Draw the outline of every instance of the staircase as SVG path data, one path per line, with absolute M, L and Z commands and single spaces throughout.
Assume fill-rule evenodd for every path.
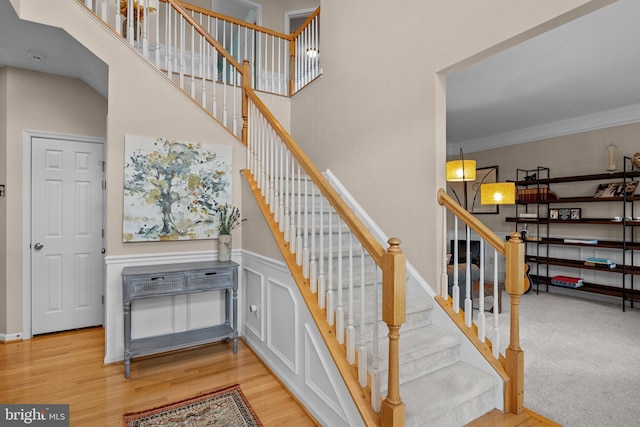
M 495 408 L 496 387 L 501 386 L 494 377 L 461 361 L 461 351 L 462 337 L 432 322 L 433 311 L 437 308 L 433 299 L 421 287 L 408 285 L 406 309 L 406 320 L 401 329 L 400 352 L 400 393 L 406 408 L 406 426 L 461 426 Z M 380 350 L 379 360 L 388 361 L 387 330 L 385 322 L 378 321 L 377 334 L 377 345 Z M 388 373 L 387 365 L 383 363 L 376 369 L 370 369 L 371 378 L 378 376 L 382 396 L 387 393 Z M 374 294 L 380 302 L 382 297 L 379 287 L 376 292 L 364 291 L 366 312 L 370 313 L 375 306 L 381 318 L 380 306 L 374 299 Z M 374 354 L 371 320 L 367 320 L 364 328 L 367 354 Z M 375 287 L 376 272 L 371 267 L 364 272 L 366 287 Z M 362 294 L 360 286 L 353 286 L 353 306 L 358 308 Z M 346 229 L 341 236 L 342 247 L 348 247 L 352 235 Z M 360 312 L 354 309 L 354 323 L 357 338 L 360 330 Z M 348 301 L 348 290 L 343 290 L 343 301 Z M 350 265 L 349 258 L 345 256 L 342 262 L 344 266 Z M 343 282 L 348 283 L 350 277 L 343 271 Z M 373 359 L 369 356 L 369 366 L 374 366 Z M 326 232 L 322 240 L 329 242 Z M 361 283 L 357 276 L 353 283 Z M 333 239 L 335 250 L 338 243 Z M 360 253 L 353 253 L 357 258 Z
M 208 90 L 194 82 L 186 93 L 193 97 L 201 92 L 205 110 L 225 124 L 229 122 L 229 131 L 247 144 L 247 168 L 243 173 L 252 191 L 325 342 L 366 425 L 457 426 L 469 422 L 496 407 L 496 398 L 505 386 L 490 375 L 464 362 L 461 353 L 463 335 L 434 324 L 434 311 L 443 309 L 425 289 L 406 279 L 406 261 L 398 240 L 377 238 L 302 152 L 250 87 L 250 66 L 246 63 L 242 66 L 225 52 L 220 51 L 224 70 L 233 65 L 232 77 L 220 83 L 224 105 L 205 106 L 216 90 L 216 82 Z M 174 0 L 168 0 L 175 13 L 186 15 L 185 9 Z M 202 35 L 216 50 L 221 48 L 210 34 Z M 181 82 L 183 76 L 168 70 L 170 80 Z M 184 19 L 202 33 L 202 28 L 188 15 Z M 367 267 L 354 267 L 357 262 Z

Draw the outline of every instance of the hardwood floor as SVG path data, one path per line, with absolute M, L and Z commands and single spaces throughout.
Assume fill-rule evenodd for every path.
M 512 414 L 505 414 L 498 410 L 494 410 L 472 422 L 466 425 L 465 427 L 541 427 L 561 427 L 560 425 L 527 409 L 525 409 L 523 413 L 518 415 Z
M 0 345 L 0 401 L 4 404 L 14 403 L 35 404 L 70 404 L 71 426 L 120 426 L 124 413 L 156 407 L 240 383 L 242 391 L 264 426 L 313 426 L 318 425 L 242 341 L 238 342 L 238 355 L 233 355 L 230 344 L 220 343 L 187 350 L 133 360 L 131 370 L 131 378 L 125 379 L 122 363 L 103 366 L 104 350 L 104 331 L 102 327 L 42 336 L 21 342 Z
M 0 402 L 4 404 L 16 403 L 31 404 L 70 404 L 71 426 L 120 426 L 123 413 L 156 407 L 240 383 L 242 391 L 264 426 L 313 426 L 318 425 L 241 340 L 238 345 L 238 355 L 233 355 L 230 344 L 220 343 L 167 354 L 133 360 L 131 368 L 131 378 L 125 380 L 123 363 L 103 365 L 104 349 L 104 331 L 101 327 L 41 336 L 25 341 L 0 345 Z M 495 410 L 467 425 L 474 427 L 538 427 L 559 425 L 527 410 L 521 415 L 505 414 Z

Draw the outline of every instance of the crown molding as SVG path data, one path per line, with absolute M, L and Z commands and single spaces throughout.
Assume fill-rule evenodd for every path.
M 640 103 L 608 110 L 600 112 L 526 128 L 515 131 L 502 133 L 477 139 L 464 141 L 459 143 L 447 143 L 447 155 L 456 155 L 462 148 L 465 153 L 474 152 L 514 145 L 551 138 L 628 124 L 640 122 Z

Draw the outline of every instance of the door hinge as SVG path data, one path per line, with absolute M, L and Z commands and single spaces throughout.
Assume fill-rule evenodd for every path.
M 101 164 L 102 172 L 105 172 L 106 168 L 106 161 L 100 161 L 99 163 Z
M 102 183 L 102 189 L 105 190 L 107 189 L 107 185 L 106 180 L 103 180 Z
M 102 305 L 104 305 L 104 295 L 102 295 L 101 298 Z

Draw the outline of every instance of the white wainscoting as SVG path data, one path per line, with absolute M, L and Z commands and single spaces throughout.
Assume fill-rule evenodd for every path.
M 240 294 L 240 311 L 244 313 L 241 321 L 243 337 L 245 341 L 265 362 L 270 368 L 322 425 L 339 426 L 363 426 L 363 422 L 325 345 L 323 340 L 289 271 L 283 262 L 263 257 L 257 254 L 244 251 L 242 257 L 242 278 Z M 252 305 L 256 305 L 257 311 L 249 310 Z

